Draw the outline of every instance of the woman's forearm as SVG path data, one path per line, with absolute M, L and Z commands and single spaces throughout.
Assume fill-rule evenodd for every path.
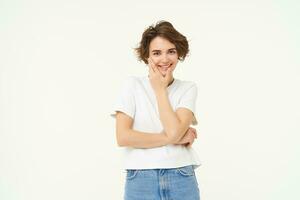
M 171 142 L 170 138 L 163 132 L 164 133 L 149 133 L 137 131 L 132 129 L 129 129 L 125 131 L 127 132 L 122 134 L 124 134 L 124 135 L 123 139 L 118 143 L 120 147 L 121 146 L 125 146 L 137 148 L 152 148 L 164 146 L 172 143 Z
M 173 110 L 169 100 L 168 95 L 167 89 L 162 89 L 164 90 L 159 90 L 155 91 L 157 100 L 160 118 L 160 122 L 161 121 L 163 126 L 166 133 L 172 140 L 174 142 L 178 141 L 183 135 L 186 131 L 188 127 L 186 128 L 180 126 L 180 121 L 177 116 L 175 112 Z

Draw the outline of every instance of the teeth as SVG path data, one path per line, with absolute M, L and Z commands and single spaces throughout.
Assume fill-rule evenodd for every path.
M 171 65 L 161 65 L 159 66 L 163 68 L 167 68 Z
M 168 64 L 170 65 L 157 65 L 159 66 L 161 70 L 165 71 L 169 70 L 167 69 L 173 64 Z

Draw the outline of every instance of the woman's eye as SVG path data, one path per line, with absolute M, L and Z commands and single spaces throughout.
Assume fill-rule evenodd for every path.
M 170 51 L 171 55 L 172 54 L 176 53 L 176 51 Z

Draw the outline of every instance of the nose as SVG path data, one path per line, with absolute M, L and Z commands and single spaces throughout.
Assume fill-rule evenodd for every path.
M 163 54 L 161 60 L 161 62 L 167 64 L 169 60 L 168 55 L 167 54 Z

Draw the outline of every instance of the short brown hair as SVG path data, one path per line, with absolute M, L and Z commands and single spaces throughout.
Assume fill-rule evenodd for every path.
M 152 25 L 147 28 L 143 33 L 142 38 L 140 42 L 138 47 L 134 49 L 137 55 L 139 61 L 144 61 L 147 65 L 148 63 L 147 59 L 149 56 L 149 49 L 150 43 L 155 37 L 159 36 L 168 40 L 175 45 L 178 55 L 178 59 L 183 62 L 185 58 L 189 52 L 189 45 L 187 40 L 185 36 L 180 33 L 175 29 L 171 23 L 163 20 L 162 20 L 158 22 L 157 22 L 155 26 Z

